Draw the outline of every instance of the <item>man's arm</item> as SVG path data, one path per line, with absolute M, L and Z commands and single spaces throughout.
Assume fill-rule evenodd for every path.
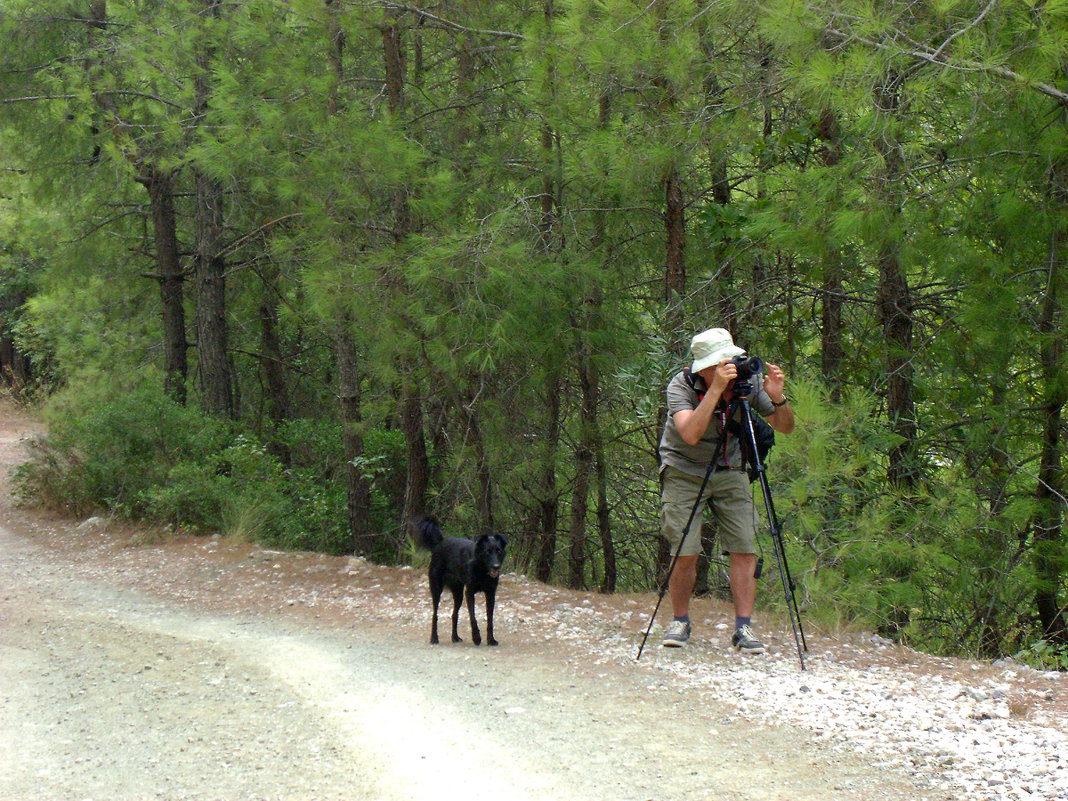
M 775 406 L 774 412 L 766 418 L 774 430 L 780 433 L 789 434 L 794 430 L 795 422 L 793 411 L 786 399 L 784 392 L 785 377 L 783 371 L 776 365 L 768 364 L 766 376 L 763 383 L 763 388 Z
M 702 378 L 705 378 L 708 389 L 704 397 L 695 409 L 683 409 L 674 414 L 673 419 L 681 437 L 688 445 L 696 445 L 704 436 L 712 422 L 715 409 L 728 383 L 737 376 L 737 366 L 724 359 L 715 369 L 711 376 L 702 370 Z

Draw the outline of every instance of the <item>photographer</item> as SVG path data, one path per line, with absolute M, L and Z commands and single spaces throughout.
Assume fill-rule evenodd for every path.
M 723 551 L 729 554 L 729 574 L 735 614 L 732 646 L 743 652 L 762 653 L 765 646 L 752 634 L 751 623 L 756 591 L 755 510 L 750 481 L 744 469 L 740 441 L 729 429 L 727 415 L 735 396 L 736 383 L 748 396 L 750 408 L 767 419 L 774 430 L 788 435 L 794 428 L 794 417 L 784 392 L 784 374 L 779 367 L 767 363 L 764 377 L 760 372 L 739 376 L 739 367 L 747 374 L 750 369 L 742 348 L 735 345 L 728 330 L 717 328 L 698 333 L 691 342 L 692 366 L 676 375 L 667 386 L 667 420 L 660 444 L 662 500 L 661 533 L 678 555 L 668 587 L 675 619 L 667 626 L 663 646 L 682 647 L 690 637 L 689 602 L 696 580 L 697 559 L 701 552 L 699 513 L 695 518 L 680 550 L 679 544 L 711 464 L 711 471 L 700 502 L 710 507 Z M 750 360 L 759 368 L 760 360 Z

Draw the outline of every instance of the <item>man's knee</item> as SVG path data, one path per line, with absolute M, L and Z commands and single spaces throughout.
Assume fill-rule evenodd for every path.
M 680 556 L 676 562 L 672 571 L 671 579 L 671 583 L 677 586 L 682 586 L 689 585 L 691 588 L 696 582 L 698 555 L 691 556 Z
M 696 570 L 696 566 L 700 555 L 696 554 L 694 555 L 683 555 L 678 558 L 677 566 L 682 569 L 691 571 Z

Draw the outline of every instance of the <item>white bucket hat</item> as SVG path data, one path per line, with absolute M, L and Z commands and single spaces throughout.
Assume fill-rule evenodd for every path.
M 729 332 L 721 328 L 714 328 L 702 332 L 694 336 L 691 343 L 691 352 L 694 359 L 691 369 L 692 373 L 696 373 L 708 367 L 718 364 L 721 360 L 743 354 L 745 350 L 735 345 Z

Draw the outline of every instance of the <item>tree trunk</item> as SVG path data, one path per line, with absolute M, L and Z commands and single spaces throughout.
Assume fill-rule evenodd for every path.
M 711 14 L 701 13 L 697 25 L 701 50 L 710 66 L 703 81 L 704 100 L 707 111 L 708 126 L 703 137 L 711 185 L 711 199 L 716 206 L 725 207 L 732 203 L 731 185 L 728 170 L 728 146 L 720 136 L 715 136 L 714 124 L 728 112 L 724 100 L 725 92 L 718 78 L 716 61 L 720 56 L 714 37 L 719 28 L 713 23 Z M 715 245 L 711 258 L 711 268 L 716 272 L 717 280 L 712 284 L 715 295 L 707 313 L 709 323 L 733 332 L 737 330 L 737 315 L 731 290 L 733 266 L 727 255 L 729 250 L 729 239 L 725 239 Z M 709 0 L 698 0 L 696 6 L 705 13 L 710 7 Z
M 405 438 L 407 459 L 407 473 L 404 499 L 403 522 L 410 534 L 426 513 L 426 495 L 429 482 L 429 461 L 427 452 L 422 405 L 422 399 L 415 388 L 407 383 L 402 391 L 402 426 Z
M 686 291 L 685 230 L 685 207 L 682 183 L 677 164 L 672 164 L 663 177 L 665 262 L 664 266 L 665 340 L 680 363 L 686 353 L 688 336 L 684 329 L 683 301 Z M 676 113 L 677 101 L 675 88 L 665 75 L 657 75 L 652 81 L 660 91 L 657 112 L 663 115 L 672 115 Z M 659 37 L 666 42 L 672 36 L 672 29 L 665 17 L 667 3 L 656 2 L 654 10 L 659 22 Z M 660 441 L 667 418 L 666 400 L 663 396 L 658 416 L 656 442 Z M 665 542 L 661 537 L 658 555 L 658 573 L 665 572 L 668 550 Z M 659 450 L 656 457 L 659 463 Z
M 25 387 L 32 375 L 30 358 L 21 351 L 16 342 L 10 325 L 15 318 L 15 313 L 28 299 L 26 294 L 18 292 L 7 294 L 0 301 L 0 380 L 18 395 Z
M 195 178 L 197 201 L 197 245 L 196 268 L 197 346 L 202 408 L 215 417 L 232 417 L 234 409 L 228 347 L 228 328 L 226 306 L 225 260 L 222 255 L 222 190 L 217 181 L 199 173 Z
M 831 401 L 838 402 L 841 398 L 841 388 L 843 384 L 840 373 L 844 358 L 842 339 L 843 289 L 843 272 L 841 254 L 833 248 L 824 259 L 821 293 L 821 373 L 825 382 L 831 387 Z M 821 140 L 820 161 L 824 167 L 834 167 L 840 162 L 840 141 L 838 121 L 833 111 L 825 110 L 820 117 L 818 131 Z
M 1039 326 L 1041 372 L 1046 396 L 1042 408 L 1043 417 L 1041 458 L 1035 495 L 1039 508 L 1033 527 L 1036 583 L 1035 606 L 1046 639 L 1059 645 L 1068 645 L 1068 625 L 1065 618 L 1065 608 L 1058 598 L 1063 582 L 1061 571 L 1066 547 L 1063 538 L 1063 512 L 1065 485 L 1062 463 L 1061 431 L 1063 426 L 1063 408 L 1068 397 L 1065 375 L 1065 347 L 1063 337 L 1065 318 L 1062 300 L 1068 259 L 1068 236 L 1060 230 L 1051 237 L 1048 276 Z M 1053 178 L 1055 201 L 1068 202 L 1068 163 L 1055 166 Z
M 148 193 L 155 248 L 156 276 L 160 283 L 163 330 L 164 370 L 164 389 L 167 395 L 182 405 L 186 402 L 187 354 L 189 346 L 186 336 L 183 283 L 184 277 L 180 264 L 174 204 L 174 173 L 162 171 L 151 165 L 143 165 L 137 177 Z
M 577 368 L 582 397 L 579 439 L 575 453 L 576 475 L 573 487 L 569 558 L 569 587 L 576 589 L 585 588 L 585 565 L 587 550 L 588 505 L 592 479 L 596 476 L 598 496 L 597 517 L 605 571 L 601 585 L 606 591 L 615 586 L 616 578 L 615 551 L 611 536 L 607 499 L 607 478 L 599 419 L 600 405 L 600 372 L 586 331 L 576 321 L 575 325 L 577 345 L 576 350 Z M 601 304 L 599 293 L 595 292 L 585 305 L 592 313 L 580 324 L 591 325 Z
M 163 325 L 164 371 L 164 392 L 182 405 L 186 400 L 188 342 L 186 338 L 183 293 L 183 275 L 180 267 L 174 201 L 174 172 L 160 169 L 154 162 L 147 160 L 125 140 L 124 125 L 118 117 L 116 108 L 111 96 L 95 88 L 101 79 L 98 61 L 93 55 L 97 47 L 98 31 L 106 30 L 108 24 L 106 0 L 94 0 L 89 4 L 88 35 L 90 56 L 86 59 L 85 68 L 95 105 L 109 121 L 126 159 L 136 167 L 137 180 L 148 191 L 156 255 L 156 278 L 160 281 Z
M 676 167 L 672 166 L 665 177 L 663 183 L 665 206 L 664 220 L 666 249 L 665 272 L 665 300 L 669 308 L 669 318 L 679 321 L 682 319 L 680 305 L 685 292 L 686 280 L 685 245 L 685 207 L 680 176 Z
M 883 332 L 887 372 L 887 412 L 893 429 L 902 441 L 889 452 L 888 478 L 892 483 L 907 487 L 914 486 L 918 478 L 914 455 L 917 429 L 913 396 L 912 338 L 913 330 L 913 304 L 911 291 L 900 257 L 900 246 L 892 234 L 883 240 L 878 253 L 879 283 L 877 297 L 877 308 Z M 882 186 L 879 191 L 888 218 L 895 221 L 901 216 L 902 184 L 905 178 L 900 149 L 890 130 L 876 138 L 875 145 L 883 159 Z M 900 103 L 900 77 L 892 74 L 877 92 L 876 103 L 891 118 L 896 116 Z M 894 124 L 894 119 L 889 119 L 888 128 Z M 887 226 L 891 231 L 897 227 L 891 224 Z
M 272 434 L 267 448 L 285 464 L 289 465 L 290 457 L 289 449 L 280 443 L 275 433 L 284 421 L 288 420 L 291 414 L 289 392 L 284 367 L 284 358 L 278 335 L 278 312 L 274 277 L 265 277 L 263 284 L 263 297 L 259 309 L 261 348 L 260 364 L 266 388 L 266 405 L 268 418 L 271 422 Z
M 228 325 L 226 307 L 225 262 L 223 255 L 223 187 L 215 179 L 196 169 L 195 175 L 196 209 L 196 271 L 197 347 L 202 406 L 207 413 L 219 417 L 234 417 L 231 373 L 228 350 Z M 195 100 L 194 123 L 199 128 L 205 127 L 211 91 L 209 77 L 214 49 L 206 46 L 197 55 L 198 74 L 195 83 Z M 219 17 L 221 0 L 205 0 L 205 14 L 211 18 Z
M 545 377 L 544 387 L 545 399 L 546 431 L 541 439 L 540 468 L 536 515 L 534 552 L 535 556 L 534 574 L 538 580 L 548 584 L 552 576 L 556 557 L 559 517 L 559 498 L 556 467 L 560 444 L 561 416 L 560 396 L 563 370 L 554 354 L 550 354 L 544 363 Z M 542 188 L 540 200 L 539 240 L 536 247 L 549 259 L 556 250 L 557 206 L 558 172 L 552 167 L 558 160 L 554 157 L 559 143 L 550 124 L 546 121 L 541 128 Z M 551 25 L 555 10 L 553 0 L 546 0 L 543 10 L 546 22 Z M 555 97 L 555 76 L 549 92 Z M 556 63 L 548 63 L 548 70 L 555 71 Z
M 542 442 L 543 451 L 537 512 L 535 578 L 546 584 L 551 580 L 556 554 L 557 530 L 559 515 L 559 503 L 557 487 L 556 462 L 560 435 L 560 410 L 561 372 L 556 366 L 547 365 L 547 376 L 545 384 L 546 398 L 547 430 Z
M 327 25 L 328 46 L 327 51 L 327 60 L 330 73 L 333 79 L 329 87 L 328 100 L 328 112 L 332 116 L 340 112 L 340 89 L 344 76 L 344 66 L 345 36 L 339 20 L 339 0 L 325 0 L 328 14 Z
M 686 289 L 685 238 L 685 214 L 682 191 L 677 170 L 673 167 L 664 181 L 665 209 L 664 217 L 666 249 L 665 274 L 665 295 L 667 330 L 664 336 L 681 363 L 687 348 L 686 339 L 683 329 L 682 302 Z M 666 399 L 662 399 L 658 416 L 657 443 L 661 438 L 667 419 Z M 669 552 L 663 539 L 658 554 L 658 573 L 665 573 Z
M 664 293 L 669 329 L 669 341 L 674 341 L 678 337 L 683 317 L 681 305 L 686 284 L 685 241 L 685 207 L 681 176 L 677 164 L 673 162 L 665 171 L 661 178 L 665 206 L 664 211 L 665 249 Z M 665 71 L 653 76 L 652 83 L 657 88 L 655 112 L 658 116 L 675 115 L 678 104 L 678 92 L 672 80 Z M 661 0 L 654 0 L 650 7 L 657 22 L 659 39 L 667 45 L 675 33 L 673 24 L 668 15 L 672 3 Z
M 398 10 L 391 8 L 386 11 L 385 22 L 381 28 L 387 97 L 390 113 L 396 117 L 402 114 L 405 106 L 404 87 L 404 63 Z M 395 241 L 399 243 L 405 238 L 411 229 L 410 212 L 407 187 L 402 184 L 395 189 L 393 200 L 393 236 Z
M 578 447 L 576 451 L 576 475 L 572 504 L 569 585 L 577 589 L 584 587 L 589 495 L 592 480 L 596 480 L 597 500 L 596 516 L 604 570 L 600 586 L 603 592 L 613 592 L 617 579 L 617 567 L 607 499 L 607 471 L 600 420 L 601 395 L 600 390 L 600 371 L 590 339 L 599 323 L 603 301 L 599 288 L 595 288 L 584 300 L 581 312 L 574 323 L 577 344 L 575 357 L 582 397 Z
M 477 70 L 475 53 L 478 43 L 470 32 L 458 36 L 456 88 L 459 107 L 456 112 L 455 137 L 459 155 L 457 162 L 459 172 L 465 181 L 469 178 L 473 164 L 471 154 L 466 148 L 474 137 L 472 115 L 468 105 L 473 98 Z
M 30 376 L 30 364 L 28 358 L 19 351 L 12 337 L 5 335 L 0 338 L 0 379 L 17 394 L 24 388 Z
M 617 589 L 618 573 L 615 545 L 612 535 L 610 512 L 608 501 L 608 484 L 607 469 L 602 436 L 598 425 L 595 435 L 595 450 L 594 454 L 596 469 L 597 491 L 597 512 L 598 530 L 601 543 L 604 568 L 600 590 L 604 593 L 613 593 Z
M 900 257 L 899 226 L 903 201 L 904 168 L 901 151 L 894 130 L 900 106 L 900 76 L 892 73 L 875 93 L 875 102 L 885 115 L 884 130 L 874 141 L 883 163 L 875 193 L 883 207 L 886 220 L 877 255 L 879 274 L 876 304 L 883 335 L 887 374 L 886 407 L 890 425 L 901 441 L 889 451 L 887 477 L 890 482 L 905 490 L 913 488 L 919 479 L 914 458 L 917 429 L 913 397 L 912 339 L 913 325 L 913 305 L 911 291 Z M 912 614 L 908 607 L 896 605 L 887 611 L 887 617 L 880 628 L 880 632 L 894 639 L 908 623 Z M 907 562 L 886 576 L 887 580 L 905 583 L 911 580 L 914 568 Z
M 480 533 L 485 534 L 493 533 L 496 529 L 494 514 L 494 485 L 490 471 L 488 457 L 476 410 L 473 404 L 463 400 L 460 406 L 466 429 L 466 438 L 474 453 L 477 482 L 477 503 L 481 524 Z
M 415 526 L 425 513 L 428 484 L 428 460 L 423 420 L 422 395 L 412 389 L 417 383 L 409 372 L 402 378 L 404 386 L 400 403 L 402 411 L 402 425 L 405 436 L 408 473 L 406 481 L 402 524 L 407 527 Z M 405 78 L 404 55 L 398 9 L 387 9 L 381 31 L 386 93 L 390 112 L 396 120 L 403 116 L 405 105 Z M 392 207 L 392 232 L 395 243 L 401 243 L 411 231 L 411 215 L 408 200 L 408 187 L 402 183 L 394 189 Z M 389 283 L 399 287 L 397 276 L 392 276 Z
M 575 452 L 575 468 L 576 474 L 573 482 L 569 538 L 567 586 L 572 589 L 585 589 L 585 571 L 587 552 L 587 522 L 588 500 L 593 461 L 593 453 L 581 442 Z
M 886 347 L 887 385 L 887 411 L 894 431 L 902 440 L 889 453 L 888 477 L 891 482 L 904 486 L 913 486 L 917 479 L 913 455 L 917 431 L 913 397 L 912 341 L 912 304 L 910 290 L 895 248 L 891 245 L 884 245 L 878 256 L 880 278 L 877 303 Z
M 344 467 L 349 529 L 352 540 L 352 550 L 354 554 L 370 559 L 378 559 L 385 555 L 385 550 L 380 544 L 371 527 L 369 514 L 370 486 L 359 467 L 359 461 L 363 455 L 363 445 L 361 405 L 357 351 L 351 334 L 349 320 L 342 314 L 336 325 L 334 336 L 335 361 L 338 373 L 338 397 L 341 409 L 343 446 L 345 463 Z

